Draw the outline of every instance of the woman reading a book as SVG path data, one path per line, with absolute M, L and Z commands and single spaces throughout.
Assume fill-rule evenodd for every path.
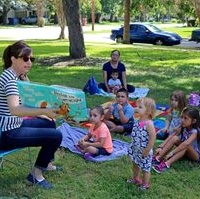
M 56 130 L 55 119 L 57 115 L 56 112 L 58 110 L 53 109 L 31 108 L 21 105 L 21 101 L 17 85 L 17 81 L 21 75 L 25 75 L 30 69 L 35 58 L 33 57 L 31 48 L 23 41 L 18 41 L 13 44 L 9 45 L 4 51 L 3 56 L 3 71 L 0 77 L 0 128 L 1 130 L 0 147 L 4 149 L 11 149 L 25 147 L 41 147 L 39 153 L 32 171 L 27 177 L 28 182 L 32 184 L 36 184 L 41 187 L 48 189 L 52 187 L 51 183 L 47 182 L 43 175 L 45 170 L 55 170 L 59 168 L 51 163 L 54 158 L 54 154 L 60 145 L 62 138 L 60 131 Z M 30 116 L 30 119 L 22 119 L 26 116 Z M 36 116 L 41 116 L 39 115 L 44 115 L 45 117 L 41 118 Z

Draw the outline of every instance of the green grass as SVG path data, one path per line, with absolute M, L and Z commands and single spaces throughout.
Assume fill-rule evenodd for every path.
M 152 171 L 151 184 L 151 189 L 146 192 L 140 192 L 136 186 L 126 186 L 125 179 L 131 177 L 131 163 L 128 157 L 123 157 L 116 160 L 97 164 L 84 161 L 81 157 L 67 151 L 56 153 L 56 163 L 63 166 L 63 171 L 56 173 L 50 172 L 45 175 L 49 181 L 54 183 L 54 189 L 50 190 L 45 190 L 35 187 L 26 186 L 25 179 L 29 169 L 14 166 L 7 163 L 2 171 L 0 171 L 0 196 L 4 196 L 16 198 L 30 198 L 49 199 L 53 198 L 60 199 L 103 199 L 107 198 L 116 199 L 158 199 L 163 198 L 184 199 L 195 199 L 200 197 L 199 187 L 200 183 L 199 164 L 183 160 L 174 163 L 169 171 L 160 175 Z M 193 49 L 182 49 L 175 47 L 161 47 L 150 45 L 125 45 L 93 43 L 86 43 L 86 47 L 87 57 L 94 63 L 84 66 L 77 65 L 75 66 L 51 66 L 40 65 L 37 61 L 41 59 L 68 55 L 68 41 L 28 41 L 29 45 L 33 47 L 34 55 L 37 59 L 32 68 L 29 77 L 33 81 L 49 84 L 59 84 L 78 88 L 82 88 L 90 76 L 93 74 L 98 82 L 102 81 L 102 77 L 101 68 L 104 61 L 109 59 L 110 51 L 114 49 L 119 49 L 121 53 L 121 59 L 125 64 L 127 68 L 127 75 L 128 83 L 132 84 L 136 87 L 146 87 L 150 88 L 149 97 L 153 97 L 157 103 L 168 104 L 170 94 L 176 89 L 183 90 L 188 96 L 191 91 L 199 91 L 200 80 L 199 76 L 200 66 L 200 51 Z M 86 95 L 87 106 L 89 107 L 107 102 L 108 98 L 97 96 L 92 96 Z M 11 159 L 21 162 L 26 163 L 26 151 L 21 151 L 12 155 Z M 0 52 L 3 52 L 4 48 L 12 41 L 0 41 Z M 35 148 L 31 150 L 35 158 L 39 149 Z M 114 136 L 120 139 L 130 141 L 128 137 Z
M 198 29 L 197 27 L 166 27 L 165 29 L 165 27 L 161 29 L 172 32 L 179 34 L 182 38 L 189 38 L 187 39 L 191 38 L 191 35 L 192 31 Z

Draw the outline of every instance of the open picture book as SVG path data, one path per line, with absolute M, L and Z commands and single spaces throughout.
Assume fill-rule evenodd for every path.
M 58 114 L 64 118 L 67 119 L 77 121 L 84 121 L 88 120 L 87 109 L 85 97 L 85 93 L 82 90 L 74 88 L 62 86 L 60 85 L 47 85 L 33 82 L 23 81 L 19 81 L 17 82 L 21 98 L 21 100 L 22 104 L 29 107 L 50 108 L 57 108 L 58 110 Z

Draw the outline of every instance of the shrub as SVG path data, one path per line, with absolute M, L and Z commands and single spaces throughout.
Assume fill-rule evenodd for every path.
M 45 21 L 44 17 L 40 18 L 38 20 L 38 27 L 44 27 L 45 25 Z
M 172 23 L 177 23 L 177 19 L 173 18 L 171 20 Z

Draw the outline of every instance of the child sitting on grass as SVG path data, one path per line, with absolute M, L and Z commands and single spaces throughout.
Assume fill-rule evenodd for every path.
M 191 108 L 184 108 L 181 115 L 181 120 L 182 124 L 180 128 L 171 136 L 168 137 L 157 149 L 154 157 L 153 158 L 153 168 L 157 173 L 161 173 L 170 168 L 171 164 L 175 162 L 184 156 L 191 160 L 198 162 L 200 161 L 199 137 L 200 119 L 199 112 L 197 109 Z
M 104 117 L 104 109 L 100 106 L 96 106 L 96 107 L 90 110 L 90 121 L 92 124 L 87 135 L 86 135 L 78 141 L 78 145 L 75 145 L 75 146 L 78 150 L 84 154 L 84 158 L 87 159 L 88 159 L 92 156 L 103 155 L 109 155 L 112 153 L 113 149 L 112 137 L 111 136 L 109 130 L 104 122 L 103 123 Z
M 116 102 L 107 107 L 105 115 L 105 122 L 108 127 L 109 128 L 111 133 L 114 132 L 118 133 L 122 133 L 126 132 L 127 133 L 131 133 L 134 119 L 133 117 L 134 115 L 134 108 L 129 104 L 128 99 L 128 92 L 126 89 L 122 88 L 118 90 L 116 96 Z
M 181 91 L 174 91 L 170 97 L 170 111 L 168 115 L 168 117 L 165 123 L 165 127 L 157 132 L 157 138 L 163 140 L 165 140 L 168 136 L 172 134 L 180 127 L 181 123 L 181 113 L 184 107 L 186 107 L 186 95 Z

